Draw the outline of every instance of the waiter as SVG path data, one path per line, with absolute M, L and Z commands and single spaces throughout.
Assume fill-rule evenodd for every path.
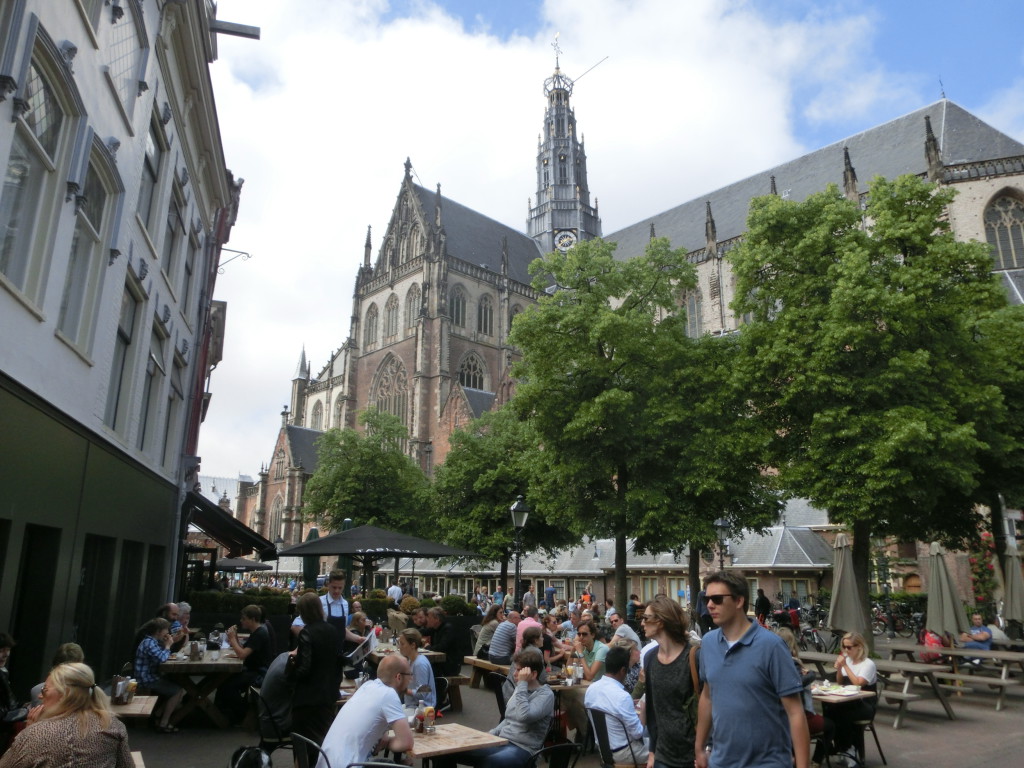
M 344 645 L 347 640 L 359 644 L 366 638 L 357 634 L 348 628 L 348 623 L 350 612 L 349 603 L 344 597 L 346 582 L 346 576 L 344 570 L 331 570 L 327 584 L 328 592 L 320 597 L 325 621 L 336 628 L 338 637 L 338 679 L 340 683 L 343 667 Z M 302 617 L 297 614 L 291 626 L 292 633 L 297 637 L 304 624 Z

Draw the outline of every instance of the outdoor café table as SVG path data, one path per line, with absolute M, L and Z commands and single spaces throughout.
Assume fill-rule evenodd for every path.
M 157 704 L 159 697 L 154 695 L 135 695 L 130 703 L 122 704 L 111 702 L 111 710 L 119 719 L 136 718 L 148 718 Z
M 908 711 L 910 701 L 920 697 L 911 691 L 914 680 L 919 679 L 928 684 L 935 697 L 942 705 L 950 721 L 956 719 L 948 697 L 936 677 L 936 673 L 950 671 L 951 667 L 947 665 L 928 664 L 898 660 L 887 660 L 875 659 L 875 663 L 879 676 L 879 683 L 887 687 L 896 685 L 886 674 L 899 673 L 903 678 L 902 690 L 890 693 L 888 690 L 880 694 L 883 699 L 888 695 L 892 699 L 899 699 L 899 705 L 893 724 L 894 729 L 900 728 L 904 714 Z M 819 652 L 803 651 L 799 654 L 801 659 L 815 664 L 823 678 L 827 678 L 830 673 L 834 675 L 834 671 L 831 667 L 837 655 Z
M 384 645 L 378 645 L 377 648 L 366 656 L 366 660 L 375 667 L 388 655 L 392 653 L 397 653 L 397 650 L 390 650 L 390 646 Z M 426 650 L 419 650 L 419 656 L 425 656 L 432 665 L 442 662 L 447 658 L 445 653 L 441 652 Z
M 414 746 L 407 754 L 414 758 L 420 758 L 426 763 L 432 758 L 480 748 L 503 746 L 509 742 L 506 738 L 495 736 L 485 731 L 481 731 L 456 723 L 447 723 L 435 726 L 435 733 L 414 733 Z
M 835 704 L 839 704 L 854 700 L 875 698 L 877 696 L 876 692 L 860 689 L 853 691 L 840 690 L 836 691 L 824 691 L 816 689 L 812 686 L 811 692 L 813 700 L 820 703 Z
M 231 725 L 212 700 L 212 695 L 231 675 L 243 671 L 243 662 L 232 654 L 221 653 L 218 660 L 212 660 L 212 652 L 206 651 L 201 661 L 180 660 L 173 657 L 159 666 L 160 674 L 185 689 L 185 696 L 181 706 L 175 710 L 171 722 L 175 725 L 196 708 L 202 709 L 219 728 L 226 729 Z

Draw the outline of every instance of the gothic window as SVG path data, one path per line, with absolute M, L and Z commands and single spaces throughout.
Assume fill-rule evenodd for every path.
M 386 340 L 391 339 L 397 335 L 399 330 L 399 316 L 400 310 L 398 298 L 396 294 L 391 294 L 387 301 L 384 312 L 384 337 Z
M 274 479 L 279 480 L 283 479 L 285 474 L 285 454 L 282 448 L 278 452 L 275 458 Z
M 453 326 L 460 328 L 464 328 L 466 323 L 466 297 L 464 292 L 461 287 L 456 286 L 450 292 L 449 310 Z
M 375 382 L 371 393 L 370 404 L 376 407 L 380 411 L 396 415 L 407 427 L 408 399 L 408 385 L 406 371 L 400 360 L 393 355 L 389 355 L 378 370 Z
M 687 332 L 687 336 L 694 338 L 700 337 L 702 333 L 702 303 L 700 292 L 695 290 L 687 293 L 686 298 Z
M 270 525 L 267 534 L 267 538 L 272 540 L 281 535 L 283 516 L 283 500 L 279 495 L 273 502 L 270 520 Z
M 323 421 L 324 409 L 321 401 L 317 401 L 313 407 L 311 418 L 311 428 L 320 431 L 323 429 Z
M 344 400 L 344 398 L 339 395 L 336 399 L 334 409 L 333 424 L 335 428 L 340 429 L 342 428 L 342 415 Z
M 458 379 L 460 384 L 464 387 L 480 390 L 485 389 L 485 374 L 483 364 L 479 357 L 475 354 L 469 354 L 463 361 L 459 369 Z
M 413 329 L 420 314 L 421 300 L 421 292 L 418 284 L 414 283 L 408 290 L 405 301 L 405 327 L 408 329 Z
M 378 322 L 378 311 L 375 303 L 369 307 L 366 313 L 364 324 L 364 349 L 369 349 L 376 343 L 378 330 L 377 326 Z
M 421 248 L 421 234 L 418 227 L 413 227 L 408 237 L 408 246 L 407 259 L 412 259 L 418 256 Z
M 564 184 L 568 183 L 568 178 L 566 161 L 564 156 L 560 156 L 559 161 L 559 165 L 558 169 L 559 173 L 559 183 Z
M 490 297 L 485 295 L 480 300 L 478 304 L 477 330 L 479 334 L 493 335 L 493 307 Z
M 985 209 L 984 220 L 987 240 L 992 248 L 994 270 L 1002 270 L 1024 268 L 1024 205 L 1020 198 L 1006 194 L 1001 194 Z
M 511 331 L 512 324 L 516 316 L 522 312 L 522 308 L 519 304 L 512 305 L 509 315 L 509 328 Z

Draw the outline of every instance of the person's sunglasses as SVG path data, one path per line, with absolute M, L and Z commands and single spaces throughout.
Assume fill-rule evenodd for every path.
M 590 636 L 590 632 L 578 632 L 577 635 L 581 637 L 586 637 Z
M 706 595 L 705 599 L 707 603 L 712 603 L 716 605 L 722 605 L 726 598 L 732 597 L 732 594 L 718 594 L 714 595 Z
M 841 646 L 845 649 L 852 649 L 856 647 L 855 645 L 848 644 L 844 644 Z
M 640 618 L 644 622 L 652 622 L 657 621 L 657 617 L 653 616 L 644 615 Z

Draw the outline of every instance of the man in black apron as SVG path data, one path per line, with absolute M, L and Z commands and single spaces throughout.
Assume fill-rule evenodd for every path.
M 344 597 L 346 582 L 345 572 L 341 570 L 332 570 L 329 575 L 327 585 L 328 592 L 320 597 L 325 619 L 328 623 L 336 628 L 338 636 L 338 661 L 337 678 L 340 685 L 344 664 L 345 641 L 360 643 L 364 638 L 348 629 L 348 624 L 350 613 L 348 601 Z M 292 632 L 297 636 L 304 624 L 300 616 L 296 616 L 291 627 Z

